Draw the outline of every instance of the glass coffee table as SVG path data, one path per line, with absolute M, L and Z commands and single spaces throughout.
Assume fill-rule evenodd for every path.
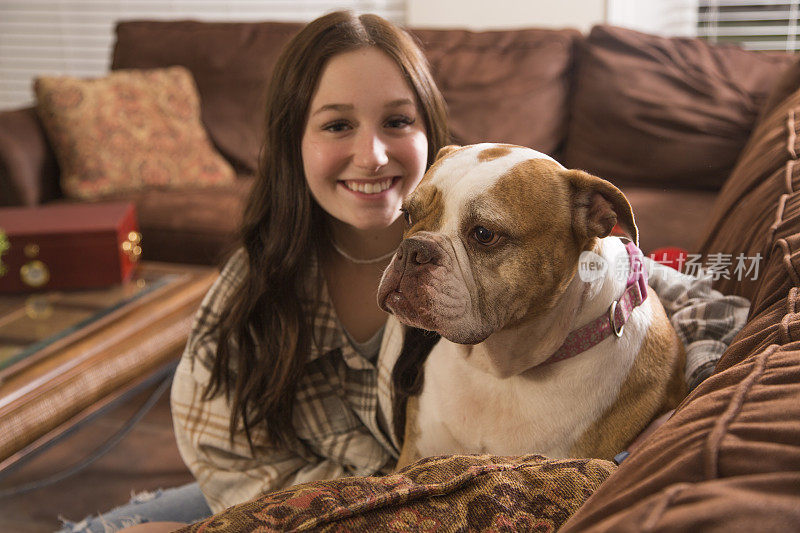
M 30 295 L 0 295 L 0 473 L 50 445 L 82 423 L 172 372 L 184 347 L 194 314 L 205 294 L 217 276 L 216 269 L 198 266 L 142 262 L 131 281 L 107 289 L 84 291 L 63 291 Z

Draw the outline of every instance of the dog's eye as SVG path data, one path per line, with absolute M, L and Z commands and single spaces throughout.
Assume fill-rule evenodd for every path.
M 403 215 L 404 219 L 406 223 L 409 227 L 412 225 L 411 221 L 411 217 L 408 211 L 408 210 L 401 208 L 401 211 Z
M 481 244 L 487 246 L 491 246 L 497 243 L 500 237 L 494 232 L 482 226 L 477 226 L 473 231 L 473 235 L 476 240 Z

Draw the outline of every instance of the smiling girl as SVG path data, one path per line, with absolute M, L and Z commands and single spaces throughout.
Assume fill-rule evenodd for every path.
M 312 480 L 373 473 L 392 467 L 398 453 L 396 438 L 388 428 L 391 415 L 386 399 L 387 378 L 404 334 L 394 320 L 387 332 L 387 315 L 378 307 L 376 294 L 380 278 L 402 238 L 401 202 L 417 185 L 435 154 L 447 142 L 445 106 L 422 53 L 408 34 L 378 16 L 336 12 L 311 22 L 288 44 L 276 66 L 268 94 L 265 143 L 260 172 L 245 213 L 242 234 L 243 248 L 231 258 L 203 303 L 172 387 L 172 407 L 178 446 L 212 510 L 218 511 L 272 489 Z M 379 391 L 379 368 L 382 376 L 383 395 Z

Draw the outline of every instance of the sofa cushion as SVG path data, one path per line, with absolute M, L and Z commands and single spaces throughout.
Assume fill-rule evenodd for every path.
M 581 168 L 620 185 L 632 184 L 716 190 L 722 186 L 750 134 L 758 113 L 772 86 L 791 61 L 791 54 L 758 53 L 731 46 L 716 46 L 697 39 L 659 37 L 617 27 L 599 26 L 593 29 L 578 53 L 574 96 L 564 163 L 571 168 Z
M 267 84 L 282 47 L 303 25 L 298 23 L 263 22 L 251 23 L 228 23 L 185 21 L 127 21 L 118 23 L 111 69 L 154 68 L 180 64 L 192 72 L 201 96 L 202 118 L 212 140 L 219 149 L 234 165 L 239 172 L 254 174 L 258 166 L 258 155 L 263 137 L 264 99 Z
M 709 222 L 701 237 L 700 252 L 708 257 L 712 254 L 728 254 L 734 258 L 740 255 L 747 257 L 766 256 L 773 241 L 776 225 L 782 218 L 787 207 L 787 200 L 800 186 L 800 165 L 796 163 L 800 150 L 800 89 L 796 91 L 761 117 L 730 177 L 720 193 L 712 209 Z M 715 283 L 715 288 L 726 294 L 736 294 L 751 298 L 758 282 L 757 276 L 749 275 L 740 280 L 734 275 L 730 279 L 720 278 Z
M 198 96 L 190 73 L 181 67 L 142 71 L 119 71 L 99 79 L 81 79 L 70 77 L 39 77 L 34 84 L 37 100 L 37 110 L 55 152 L 61 172 L 61 188 L 66 196 L 75 199 L 95 199 L 149 188 L 198 187 L 231 183 L 235 177 L 234 171 L 211 145 L 200 121 Z
M 713 375 L 699 385 L 677 409 L 673 417 L 651 435 L 565 525 L 563 532 L 608 531 L 794 531 L 800 520 L 797 489 L 800 485 L 800 374 L 800 193 L 794 192 L 784 197 L 758 284 L 754 288 L 750 319 L 720 359 Z M 774 214 L 778 198 L 771 199 L 771 209 Z
M 241 177 L 229 186 L 177 191 L 146 190 L 126 195 L 119 198 L 135 202 L 142 240 L 143 256 L 144 260 L 214 265 L 221 265 L 237 245 L 237 233 L 253 178 Z
M 422 459 L 394 474 L 385 476 L 353 477 L 304 484 L 273 492 L 247 503 L 232 507 L 208 519 L 184 528 L 180 532 L 326 531 L 555 531 L 608 476 L 614 467 L 613 463 L 597 459 L 553 461 L 537 455 L 502 457 L 487 455 L 455 455 Z
M 581 39 L 580 33 L 574 30 L 523 29 L 525 30 L 474 32 L 459 30 L 414 30 L 413 34 L 419 39 L 430 62 L 433 75 L 447 102 L 451 132 L 455 143 L 503 142 L 531 147 L 548 154 L 557 153 L 565 140 L 568 115 L 568 102 L 575 42 Z
M 54 154 L 47 140 L 46 134 L 34 106 L 19 109 L 0 112 L 0 206 L 33 206 L 61 196 L 58 180 L 58 169 Z
M 762 116 L 770 112 L 792 94 L 800 87 L 800 59 L 792 63 L 784 72 L 772 88 L 767 100 L 762 108 L 760 112 Z
M 631 205 L 639 232 L 639 247 L 647 254 L 658 248 L 671 247 L 679 247 L 691 253 L 696 252 L 697 235 L 685 229 L 705 227 L 709 221 L 709 205 L 713 205 L 717 192 L 675 188 L 661 188 L 625 186 L 620 188 Z

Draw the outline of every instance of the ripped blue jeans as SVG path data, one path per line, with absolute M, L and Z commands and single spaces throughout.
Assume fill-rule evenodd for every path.
M 134 495 L 129 503 L 96 517 L 88 517 L 79 522 L 72 522 L 62 519 L 64 526 L 58 533 L 109 533 L 141 523 L 160 521 L 172 521 L 190 523 L 206 518 L 213 514 L 208 506 L 196 482 L 179 487 L 151 492 L 146 492 Z

